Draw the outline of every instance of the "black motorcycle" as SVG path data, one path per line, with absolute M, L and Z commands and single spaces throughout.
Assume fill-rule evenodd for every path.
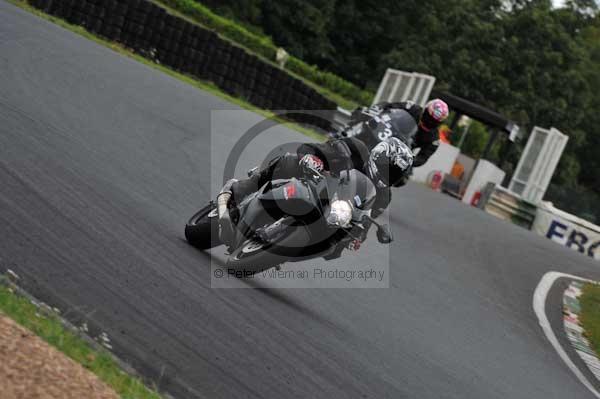
M 364 142 L 370 150 L 380 142 L 392 137 L 396 137 L 405 143 L 410 147 L 418 130 L 418 126 L 414 119 L 406 110 L 400 109 L 392 109 L 381 115 L 372 115 L 368 113 L 368 109 L 362 109 L 362 115 L 368 119 L 349 125 L 342 130 L 331 134 L 331 138 L 355 137 Z
M 254 193 L 245 198 L 230 214 L 236 227 L 233 241 L 229 248 L 228 268 L 250 275 L 289 262 L 296 262 L 318 257 L 331 258 L 339 245 L 343 245 L 356 238 L 364 238 L 368 227 L 371 223 L 377 226 L 377 235 L 380 242 L 389 244 L 392 238 L 387 226 L 378 224 L 370 216 L 370 210 L 375 200 L 376 190 L 370 179 L 358 170 L 353 169 L 341 171 L 337 176 L 327 172 L 306 177 L 274 180 L 267 183 Z M 208 249 L 220 245 L 216 203 L 212 202 L 196 213 L 188 222 L 185 228 L 185 236 L 189 243 L 201 249 Z

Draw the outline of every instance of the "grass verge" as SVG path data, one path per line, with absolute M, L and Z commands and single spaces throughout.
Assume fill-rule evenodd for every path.
M 39 17 L 54 23 L 64 28 L 111 49 L 112 50 L 153 68 L 190 85 L 237 105 L 241 108 L 254 112 L 268 118 L 272 118 L 281 124 L 317 141 L 324 141 L 325 137 L 321 134 L 313 130 L 281 118 L 274 117 L 274 113 L 258 108 L 247 101 L 246 99 L 232 96 L 224 92 L 211 82 L 198 79 L 189 75 L 183 74 L 148 59 L 136 53 L 122 45 L 105 39 L 95 34 L 88 31 L 82 26 L 71 24 L 60 18 L 45 13 L 33 7 L 24 0 L 7 0 L 11 3 Z
M 225 38 L 245 48 L 249 51 L 269 62 L 273 63 L 277 47 L 268 36 L 255 33 L 250 31 L 238 23 L 215 13 L 199 2 L 194 0 L 153 0 L 153 1 L 190 20 L 215 31 Z M 323 71 L 313 65 L 308 64 L 294 56 L 290 56 L 285 68 L 287 72 L 314 88 L 319 93 L 347 109 L 353 109 L 360 104 L 370 104 L 373 98 L 373 93 L 361 89 L 352 83 L 330 72 Z
M 596 354 L 600 355 L 600 285 L 588 283 L 583 286 L 582 294 L 579 298 L 581 309 L 580 320 L 590 343 Z
M 146 387 L 140 379 L 131 376 L 121 369 L 117 363 L 108 352 L 94 349 L 80 337 L 65 328 L 58 317 L 47 312 L 43 312 L 26 298 L 19 295 L 9 286 L 0 280 L 0 311 L 22 326 L 31 331 L 48 343 L 96 375 L 119 394 L 124 399 L 158 399 L 162 397 L 156 392 Z

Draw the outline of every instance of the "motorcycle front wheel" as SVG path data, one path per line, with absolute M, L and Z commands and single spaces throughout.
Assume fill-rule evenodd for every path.
M 256 238 L 251 238 L 245 241 L 230 254 L 227 263 L 227 268 L 242 272 L 245 275 L 251 275 L 271 268 L 282 264 L 288 261 L 294 261 L 294 258 L 300 254 L 306 241 L 308 243 L 309 236 L 306 228 L 299 228 L 292 231 L 274 243 L 264 243 Z
M 256 239 L 250 239 L 241 244 L 229 257 L 227 263 L 227 268 L 242 272 L 246 276 L 252 275 L 279 265 L 285 262 L 285 258 L 268 252 L 269 244 L 266 244 Z
M 215 204 L 212 202 L 200 210 L 190 218 L 185 227 L 185 236 L 188 243 L 199 249 L 209 249 L 222 244 L 219 238 L 219 225 L 217 209 Z

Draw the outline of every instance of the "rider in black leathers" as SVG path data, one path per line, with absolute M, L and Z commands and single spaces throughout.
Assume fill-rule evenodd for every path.
M 318 172 L 327 171 L 337 175 L 341 170 L 356 169 L 370 178 L 377 188 L 376 200 L 371 209 L 371 216 L 376 219 L 387 207 L 391 199 L 390 186 L 402 178 L 404 173 L 412 163 L 412 154 L 407 146 L 395 138 L 381 143 L 370 151 L 361 140 L 354 138 L 345 138 L 321 143 L 302 144 L 295 153 L 288 153 L 271 160 L 266 167 L 259 171 L 254 172 L 248 179 L 238 181 L 233 179 L 226 183 L 217 199 L 220 208 L 219 214 L 222 240 L 227 241 L 231 234 L 232 225 L 229 212 L 224 209 L 233 209 L 248 195 L 252 193 L 269 181 L 276 179 L 284 179 L 301 176 L 314 171 Z M 365 236 L 351 242 L 349 248 L 357 250 Z M 342 253 L 343 247 L 337 252 L 337 256 Z
M 438 128 L 448 115 L 448 107 L 446 103 L 439 99 L 435 99 L 428 102 L 424 108 L 410 101 L 389 103 L 387 102 L 379 103 L 368 108 L 358 108 L 352 113 L 351 126 L 363 122 L 363 123 L 375 118 L 379 120 L 385 115 L 393 116 L 393 110 L 403 110 L 407 112 L 411 115 L 418 127 L 418 129 L 411 144 L 413 150 L 420 149 L 414 160 L 413 167 L 419 167 L 426 163 L 429 158 L 435 153 L 439 145 L 439 133 Z M 356 137 L 363 139 L 369 145 L 370 137 L 362 138 L 360 134 Z

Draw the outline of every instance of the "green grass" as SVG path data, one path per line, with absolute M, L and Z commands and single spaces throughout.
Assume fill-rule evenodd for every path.
M 13 289 L 0 283 L 0 312 L 6 315 L 41 338 L 48 343 L 95 374 L 112 388 L 124 399 L 160 399 L 161 397 L 158 393 L 146 387 L 140 379 L 131 376 L 121 369 L 108 352 L 95 350 L 81 338 L 72 332 L 66 329 L 56 315 L 47 314 L 34 305 L 27 299 L 16 294 Z
M 579 298 L 581 309 L 580 319 L 586 334 L 586 336 L 595 352 L 600 355 L 600 285 L 588 283 L 584 285 L 582 294 Z
M 223 37 L 245 48 L 249 51 L 267 61 L 274 63 L 277 47 L 268 36 L 260 35 L 250 31 L 236 22 L 218 15 L 202 4 L 194 0 L 152 0 L 178 15 L 197 23 L 218 33 Z M 358 105 L 370 104 L 374 93 L 364 90 L 332 73 L 320 70 L 316 66 L 308 64 L 294 56 L 290 56 L 286 64 L 285 68 L 288 73 L 308 84 L 318 92 L 346 109 L 354 109 Z
M 126 56 L 197 88 L 210 93 L 227 101 L 237 105 L 241 108 L 254 112 L 268 118 L 272 118 L 281 124 L 317 141 L 324 141 L 325 137 L 321 134 L 313 130 L 281 118 L 275 117 L 274 113 L 258 108 L 243 98 L 232 96 L 224 92 L 213 83 L 209 81 L 201 80 L 189 75 L 183 74 L 146 58 L 121 45 L 121 44 L 107 40 L 95 34 L 88 31 L 82 26 L 71 24 L 60 18 L 45 13 L 29 5 L 26 0 L 7 0 L 11 3 L 39 17 L 54 23 L 64 28 L 80 35 L 90 40 L 107 47 L 120 54 Z

